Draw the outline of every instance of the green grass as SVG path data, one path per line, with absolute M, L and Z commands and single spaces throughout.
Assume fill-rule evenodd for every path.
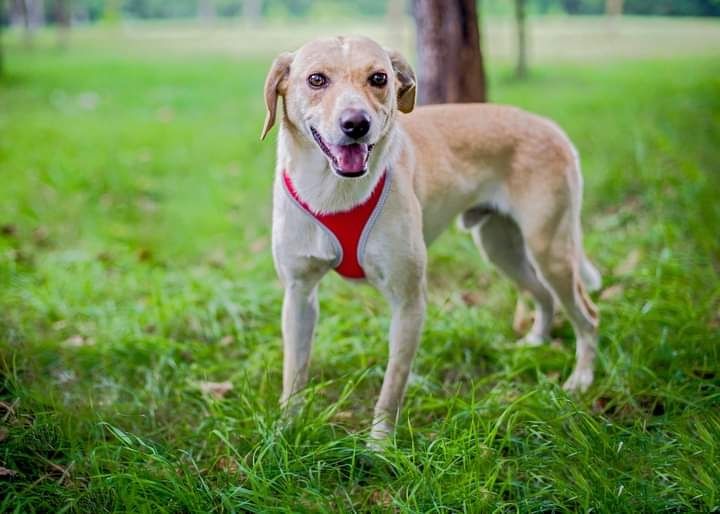
M 568 324 L 558 326 L 554 343 L 534 349 L 516 347 L 511 322 L 516 292 L 477 253 L 468 237 L 452 230 L 431 248 L 429 313 L 395 446 L 376 456 L 363 447 L 386 359 L 387 307 L 376 292 L 328 276 L 321 289 L 321 319 L 312 361 L 310 402 L 294 424 L 280 425 L 277 401 L 281 380 L 280 291 L 268 250 L 274 144 L 257 142 L 263 116 L 261 89 L 268 61 L 264 58 L 126 52 L 109 44 L 102 51 L 76 46 L 63 53 L 43 45 L 31 52 L 11 45 L 0 97 L 0 464 L 15 476 L 0 476 L 0 511 L 97 512 L 320 512 L 324 511 L 475 512 L 498 511 L 692 512 L 720 510 L 720 237 L 720 134 L 720 61 L 717 56 L 537 66 L 529 82 L 512 83 L 505 68 L 492 68 L 493 101 L 512 103 L 552 117 L 565 127 L 581 151 L 586 182 L 584 213 L 587 250 L 606 276 L 596 385 L 581 398 L 568 397 L 558 386 L 572 368 L 574 347 Z M 230 381 L 234 388 L 220 399 L 200 392 L 199 383 Z

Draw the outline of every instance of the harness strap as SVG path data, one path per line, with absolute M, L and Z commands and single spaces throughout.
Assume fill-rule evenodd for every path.
M 286 170 L 282 175 L 284 188 L 295 204 L 318 223 L 332 239 L 338 255 L 334 264 L 334 269 L 344 278 L 359 279 L 365 278 L 365 272 L 362 266 L 362 260 L 368 236 L 383 206 L 390 187 L 389 175 L 386 170 L 379 180 L 368 199 L 346 211 L 342 211 L 322 214 L 314 212 L 299 195 Z

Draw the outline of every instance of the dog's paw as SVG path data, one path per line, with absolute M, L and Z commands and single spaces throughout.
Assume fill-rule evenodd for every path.
M 517 345 L 524 347 L 534 347 L 541 346 L 545 342 L 545 338 L 539 334 L 529 333 L 517 341 Z
M 563 385 L 563 389 L 569 392 L 576 393 L 584 393 L 590 386 L 593 382 L 594 378 L 594 374 L 592 368 L 585 368 L 581 369 L 575 369 Z
M 390 444 L 390 438 L 376 438 L 372 436 L 367 440 L 366 446 L 369 451 L 373 453 L 382 453 Z
M 378 419 L 376 418 L 373 424 L 367 443 L 367 448 L 371 451 L 376 453 L 381 452 L 392 444 L 392 435 L 394 430 L 394 426 L 383 419 Z
M 285 424 L 289 425 L 300 416 L 305 406 L 305 399 L 304 394 L 301 392 L 295 394 L 289 398 L 280 400 L 281 414 L 281 418 Z

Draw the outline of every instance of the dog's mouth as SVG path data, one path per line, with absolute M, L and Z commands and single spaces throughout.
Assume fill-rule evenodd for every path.
M 317 131 L 313 127 L 309 127 L 316 142 L 328 159 L 334 171 L 340 176 L 350 178 L 362 177 L 368 170 L 368 162 L 370 153 L 374 146 L 370 144 L 356 143 L 345 145 L 333 145 L 325 142 Z

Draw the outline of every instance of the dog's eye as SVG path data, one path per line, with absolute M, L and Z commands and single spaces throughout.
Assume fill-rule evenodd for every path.
M 310 86 L 315 89 L 321 88 L 327 85 L 328 79 L 324 74 L 320 73 L 313 73 L 308 77 L 307 81 Z
M 372 86 L 379 87 L 384 87 L 387 83 L 387 74 L 380 72 L 372 74 L 369 78 L 369 82 Z

